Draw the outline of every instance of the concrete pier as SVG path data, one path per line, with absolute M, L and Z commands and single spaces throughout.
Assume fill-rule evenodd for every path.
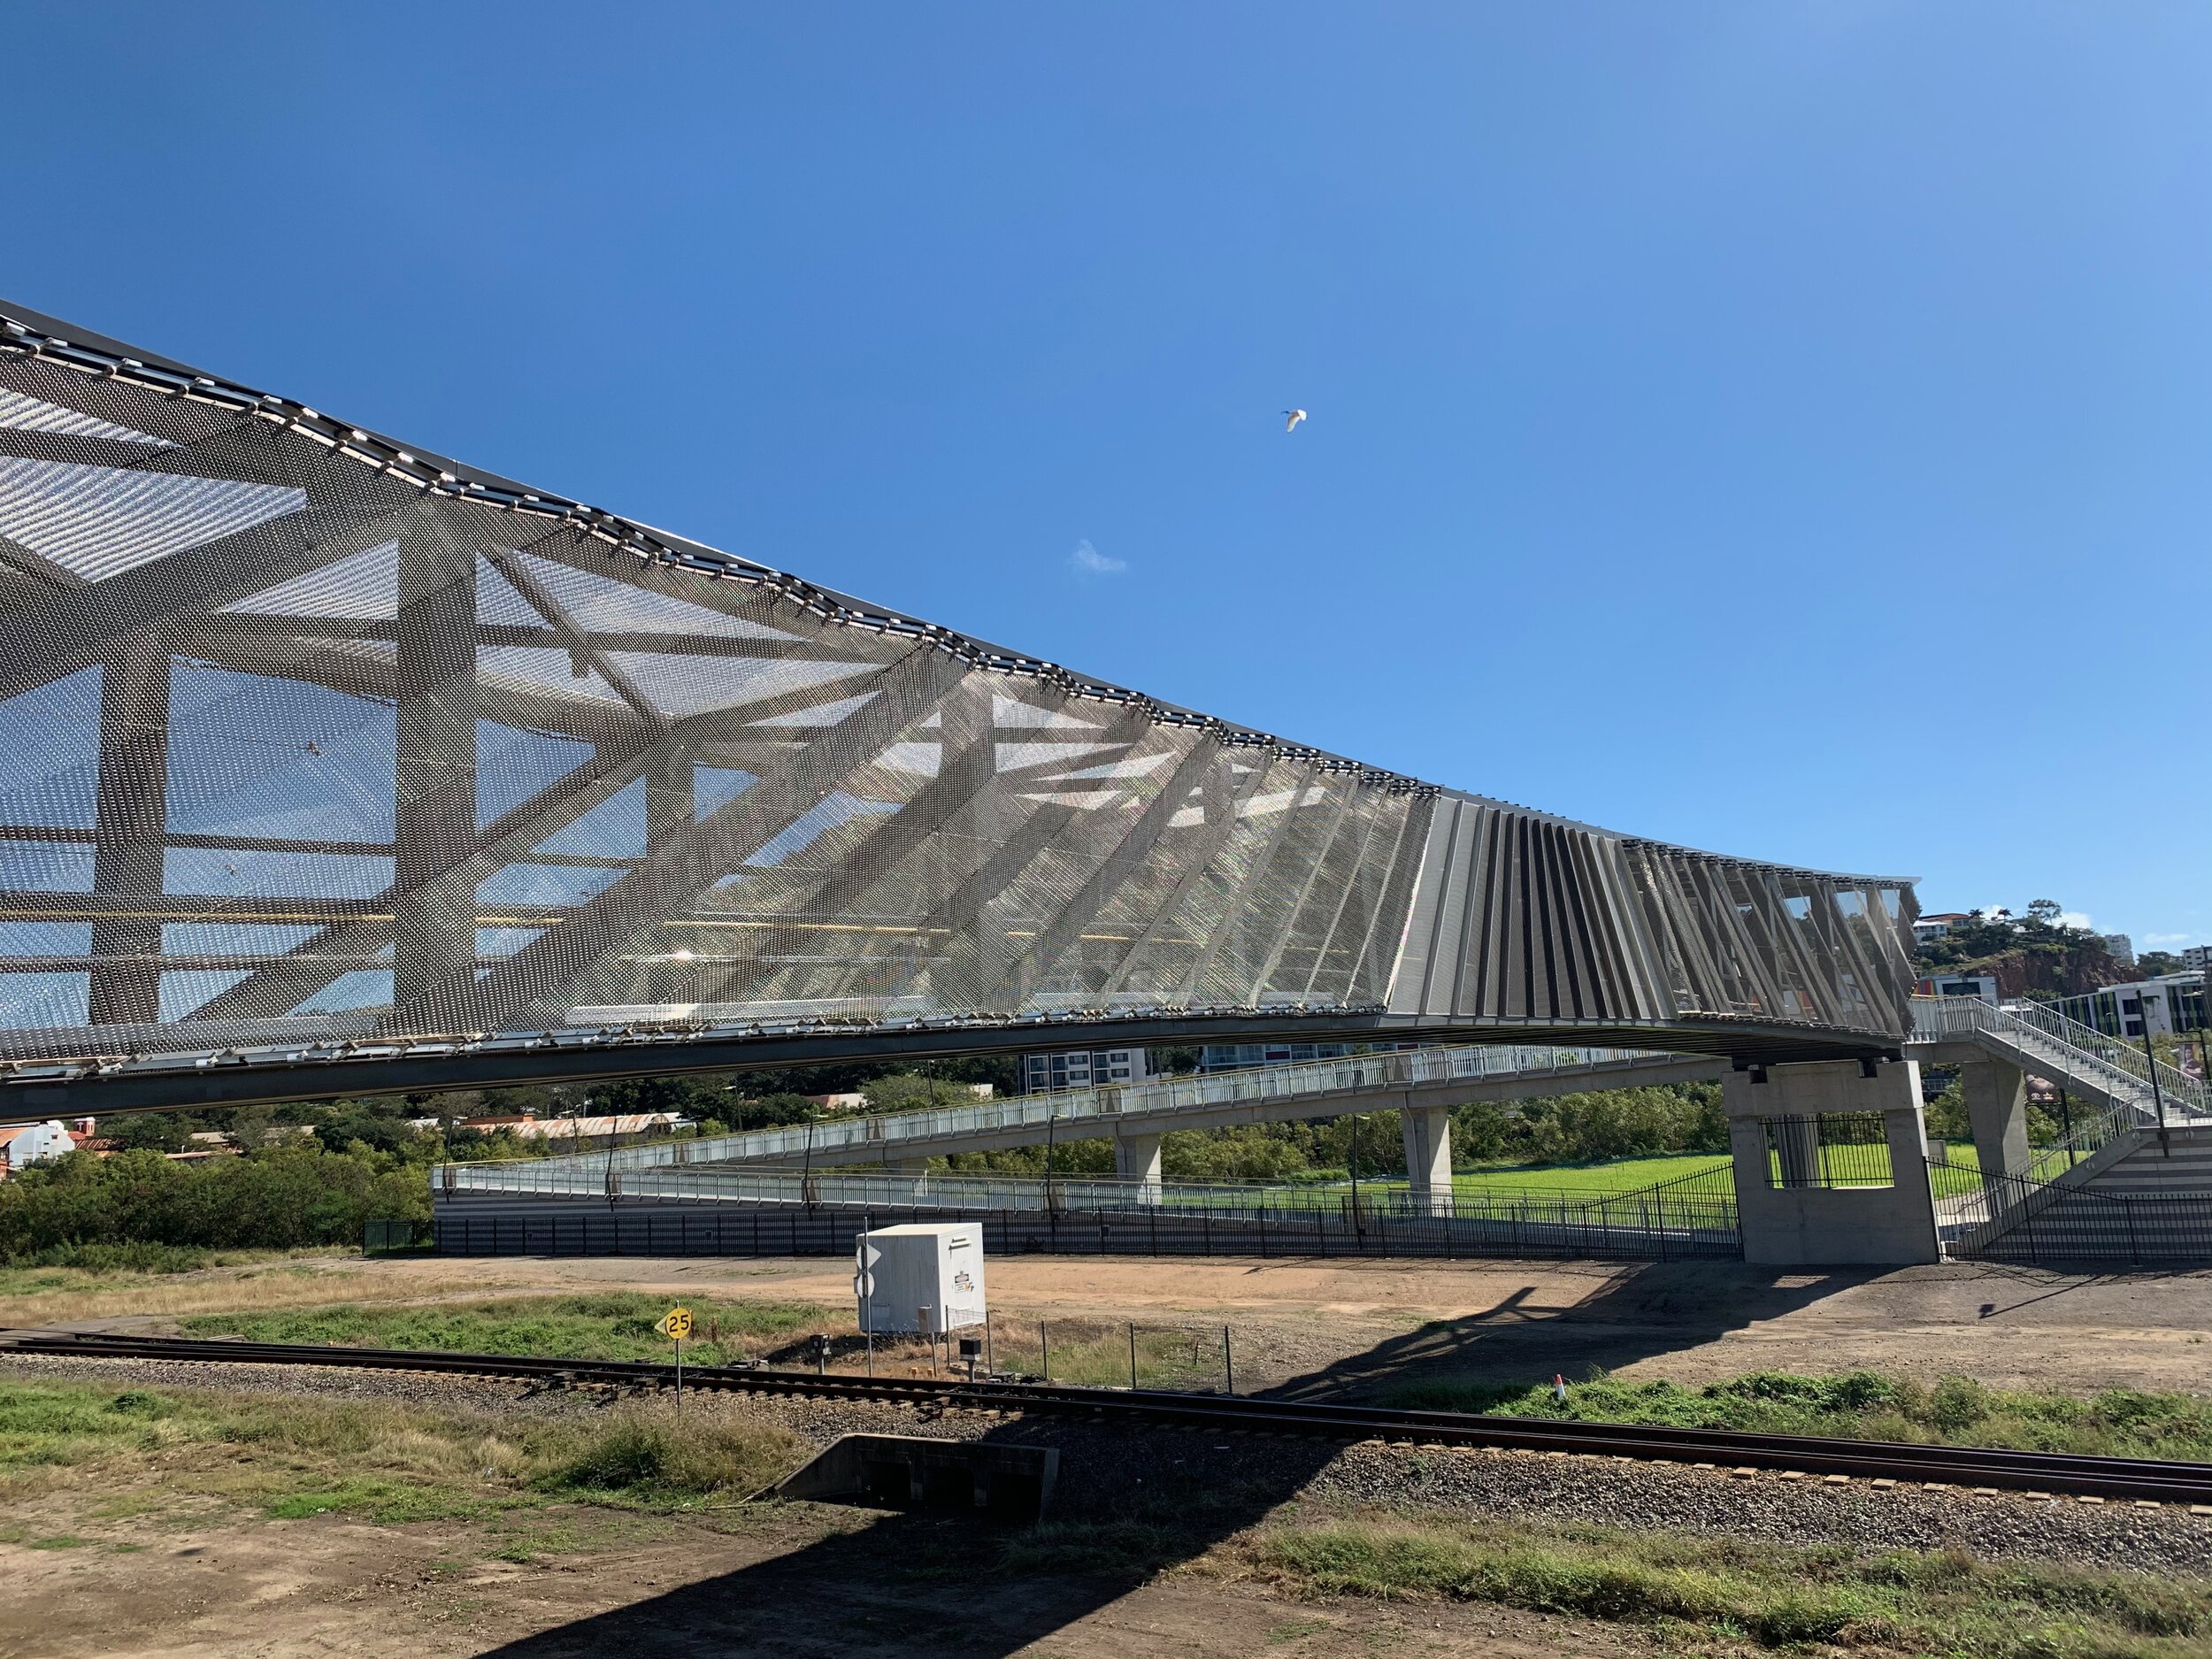
M 1911 1061 L 1842 1061 L 1785 1064 L 1732 1072 L 1724 1080 L 1724 1104 L 1730 1124 L 1735 1183 L 1746 1261 L 1778 1265 L 1907 1264 L 1941 1260 L 1934 1204 L 1925 1162 L 1925 1135 L 1917 1065 Z M 1880 1113 L 1889 1155 L 1891 1179 L 1886 1185 L 1821 1186 L 1819 1125 L 1824 1116 Z
M 1401 1109 L 1400 1118 L 1410 1193 L 1416 1208 L 1431 1216 L 1448 1216 L 1453 1213 L 1452 1164 L 1449 1110 L 1444 1107 L 1407 1107 Z

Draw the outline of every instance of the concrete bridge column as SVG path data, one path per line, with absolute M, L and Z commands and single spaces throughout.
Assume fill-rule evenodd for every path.
M 1932 1193 L 1926 1169 L 1918 1070 L 1916 1063 L 1840 1061 L 1783 1064 L 1729 1073 L 1724 1079 L 1724 1103 L 1731 1130 L 1734 1179 L 1745 1256 L 1747 1262 L 1776 1265 L 1909 1264 L 1941 1260 Z M 1811 1183 L 1820 1179 L 1820 1118 L 1829 1115 L 1878 1113 L 1889 1154 L 1891 1182 L 1881 1186 L 1776 1185 L 1776 1179 Z
M 1163 1134 L 1118 1131 L 1115 1144 L 1117 1174 L 1120 1179 L 1145 1183 L 1144 1201 L 1156 1203 L 1161 1199 Z
M 1967 1064 L 1961 1068 L 1961 1084 L 1980 1169 L 1985 1176 L 2026 1176 L 2029 1166 L 2025 1074 L 2020 1067 L 1993 1058 Z
M 1411 1198 L 1417 1211 L 1433 1216 L 1450 1216 L 1454 1210 L 1449 1110 L 1442 1107 L 1408 1107 L 1401 1108 L 1400 1117 Z

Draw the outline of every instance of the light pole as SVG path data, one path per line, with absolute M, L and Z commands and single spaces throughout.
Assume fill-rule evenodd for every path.
M 1363 1223 L 1360 1209 L 1359 1188 L 1359 1135 L 1360 1114 L 1355 1112 L 1351 1115 L 1350 1162 L 1350 1174 L 1353 1217 L 1356 1237 L 1363 1238 Z
M 2170 1156 L 2170 1147 L 2168 1141 L 2166 1107 L 2157 1072 L 2157 1062 L 2150 1032 L 2149 999 L 2139 991 L 2137 999 L 2142 1043 L 2154 1095 L 2162 1147 L 2166 1156 Z

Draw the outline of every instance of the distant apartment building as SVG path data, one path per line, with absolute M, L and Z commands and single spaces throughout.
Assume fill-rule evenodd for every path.
M 2185 968 L 2201 973 L 2212 972 L 2212 945 L 2200 945 L 2185 948 L 2179 954 Z
M 2131 936 L 2124 933 L 2112 933 L 2101 936 L 2108 950 L 2118 962 L 2132 966 L 2137 959 Z
M 2064 999 L 2057 1005 L 2062 1014 L 2110 1036 L 2139 1040 L 2147 1035 L 2170 1035 L 2207 1027 L 2206 991 L 2200 976 L 2185 972 L 2128 985 L 2108 987 L 2086 995 Z
M 1023 1078 L 1025 1093 L 1033 1094 L 1056 1090 L 1142 1082 L 1153 1076 L 1148 1048 L 1133 1048 L 1095 1051 L 1025 1055 Z

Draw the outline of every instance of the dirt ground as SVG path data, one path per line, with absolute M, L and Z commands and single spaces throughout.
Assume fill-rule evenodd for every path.
M 988 1582 L 884 1573 L 905 1555 L 904 1529 L 946 1523 L 800 1505 L 675 1518 L 600 1509 L 518 1511 L 483 1518 L 379 1526 L 334 1515 L 278 1521 L 217 1509 L 111 1517 L 88 1540 L 33 1503 L 10 1506 L 0 1566 L 0 1655 L 484 1655 L 525 1659 L 607 1655 L 964 1655 L 964 1659 L 1124 1659 L 1132 1653 L 1323 1659 L 1394 1649 L 1412 1655 L 1575 1656 L 1651 1649 L 1634 1632 L 1477 1605 L 1300 1601 L 1188 1567 L 1148 1585 L 1048 1573 Z M 1780 1272 L 1735 1263 L 1467 1263 L 1023 1257 L 990 1263 L 991 1301 L 1002 1325 L 1058 1317 L 1235 1328 L 1239 1386 L 1298 1394 L 1375 1393 L 1410 1380 L 1536 1380 L 1592 1370 L 1694 1383 L 1759 1369 L 1972 1374 L 1991 1384 L 2090 1390 L 2118 1385 L 2212 1391 L 2212 1272 L 2091 1278 L 1960 1264 L 1891 1271 Z M 849 1305 L 849 1269 L 841 1260 L 363 1259 L 327 1256 L 189 1274 L 69 1295 L 18 1295 L 0 1313 L 16 1322 L 161 1328 L 191 1311 L 340 1302 L 409 1302 L 625 1288 L 670 1295 Z
M 1990 1385 L 2091 1392 L 2112 1386 L 2212 1391 L 2212 1271 L 2089 1276 L 1964 1263 L 1886 1271 L 1780 1271 L 1733 1263 L 1644 1263 L 1171 1259 L 1028 1256 L 993 1260 L 988 1287 L 1000 1329 L 1026 1337 L 1037 1319 L 1071 1317 L 1233 1329 L 1238 1388 L 1365 1394 L 1407 1381 L 1572 1379 L 1598 1366 L 1623 1376 L 1694 1385 L 1755 1370 L 1971 1375 Z M 359 1260 L 329 1256 L 279 1279 L 227 1287 L 223 1269 L 166 1288 L 161 1301 L 201 1309 L 342 1300 L 394 1302 L 629 1288 L 661 1294 L 850 1305 L 849 1267 L 841 1260 L 580 1258 Z M 162 1326 L 172 1314 L 135 1314 L 133 1297 L 73 1310 L 83 1326 Z
M 903 1527 L 931 1523 L 792 1505 L 726 1532 L 697 1522 L 595 1511 L 535 1514 L 514 1522 L 377 1526 L 335 1518 L 147 1525 L 143 1543 L 104 1549 L 0 1547 L 0 1655 L 9 1659 L 183 1659 L 189 1655 L 497 1655 L 503 1659 L 603 1659 L 606 1655 L 781 1655 L 865 1659 L 941 1655 L 966 1659 L 1126 1659 L 1128 1654 L 1320 1659 L 1374 1654 L 1545 1659 L 1627 1652 L 1620 1634 L 1584 1622 L 1478 1606 L 1296 1601 L 1249 1587 L 1179 1576 L 1141 1586 L 1064 1575 L 995 1583 L 986 1597 L 960 1577 L 917 1580 L 883 1573 Z

